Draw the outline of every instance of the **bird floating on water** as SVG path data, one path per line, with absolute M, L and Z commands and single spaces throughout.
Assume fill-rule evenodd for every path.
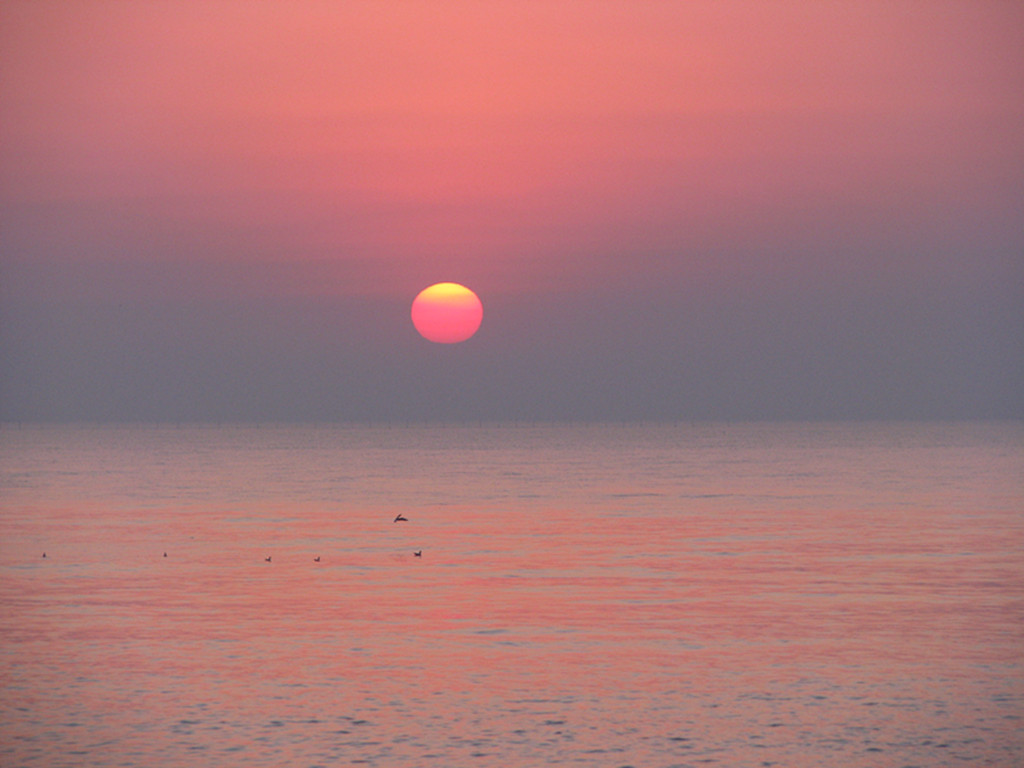
M 320 562 L 321 559 L 320 556 L 316 556 L 314 559 L 314 562 Z
M 408 521 L 400 512 L 396 517 L 393 522 Z
M 422 550 L 418 550 L 414 552 L 414 556 L 417 557 L 421 557 L 422 555 Z
M 272 557 L 271 556 L 267 556 L 266 558 L 265 556 L 265 562 L 269 562 L 268 563 L 272 561 Z

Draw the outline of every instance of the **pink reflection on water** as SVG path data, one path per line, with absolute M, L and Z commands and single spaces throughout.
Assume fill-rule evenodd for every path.
M 671 496 L 627 497 L 627 484 L 595 498 L 541 501 L 500 496 L 474 504 L 435 503 L 412 507 L 303 499 L 140 506 L 73 503 L 59 494 L 4 503 L 0 543 L 0 671 L 3 681 L 0 764 L 256 765 L 317 764 L 534 766 L 565 762 L 608 765 L 759 764 L 765 760 L 785 765 L 1012 765 L 1021 755 L 1021 650 L 1024 644 L 1024 523 L 1014 505 L 971 509 L 897 505 L 743 509 L 716 502 L 671 503 Z M 792 490 L 762 483 L 766 498 Z M 410 522 L 391 523 L 400 510 Z

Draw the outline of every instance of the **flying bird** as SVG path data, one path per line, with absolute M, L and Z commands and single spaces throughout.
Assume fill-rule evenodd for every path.
M 393 522 L 408 521 L 400 512 L 396 517 Z

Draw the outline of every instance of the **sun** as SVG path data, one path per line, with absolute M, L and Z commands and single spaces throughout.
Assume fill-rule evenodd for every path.
M 474 335 L 481 324 L 483 313 L 482 303 L 473 291 L 459 284 L 451 282 L 442 282 L 430 286 L 421 291 L 412 302 L 411 319 L 417 331 L 426 339 L 433 342 L 451 344 L 465 341 Z

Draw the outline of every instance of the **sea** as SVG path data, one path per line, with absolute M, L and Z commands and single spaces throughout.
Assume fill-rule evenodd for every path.
M 756 766 L 874 768 L 1024 765 L 1024 426 L 1020 422 L 876 423 L 611 424 L 7 425 L 0 426 L 0 766 L 25 766 L 363 766 L 460 768 Z

